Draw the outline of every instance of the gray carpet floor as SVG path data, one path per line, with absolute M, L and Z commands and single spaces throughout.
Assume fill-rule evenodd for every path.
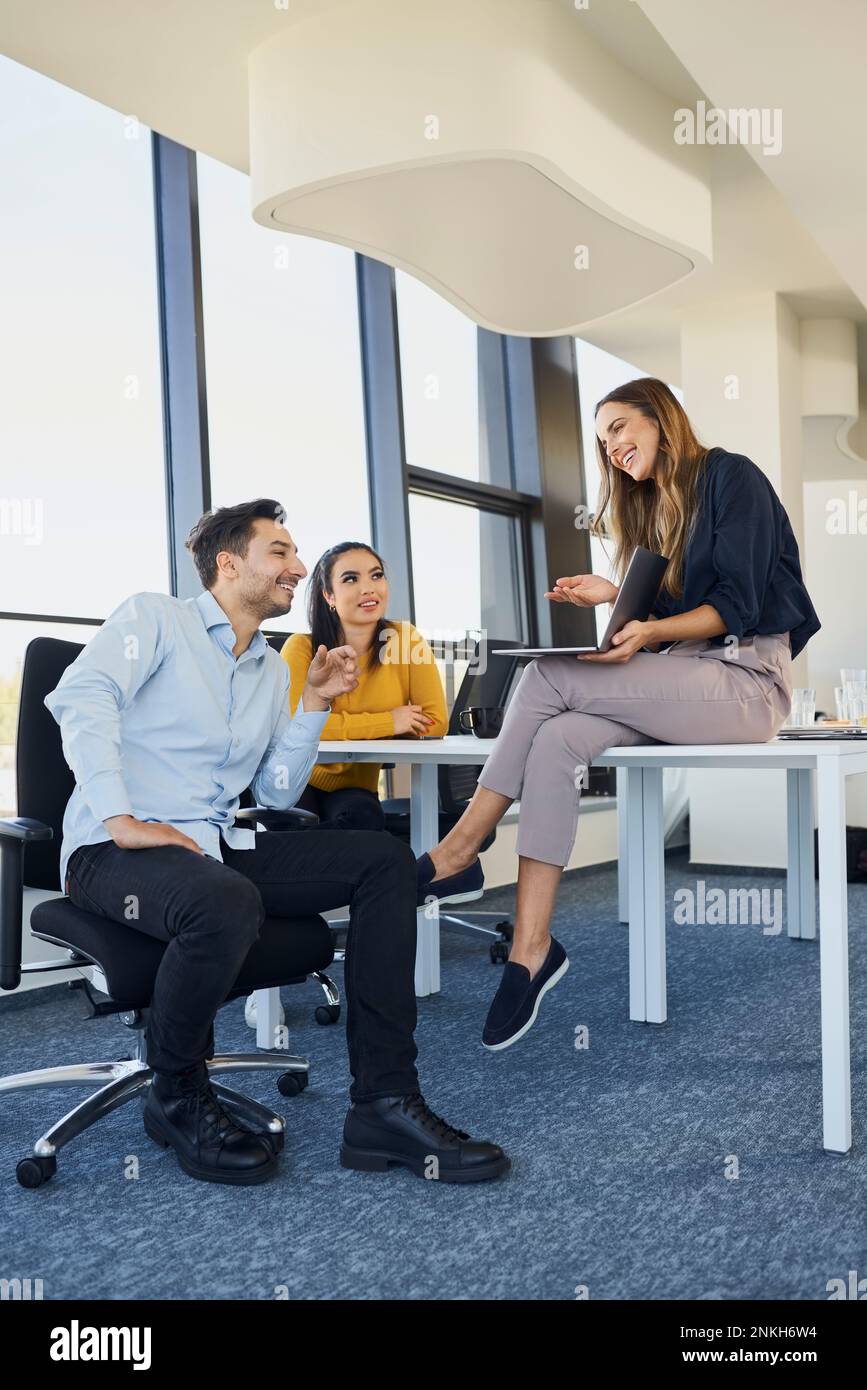
M 444 933 L 441 994 L 418 1002 L 422 1086 L 432 1107 L 456 1124 L 504 1144 L 514 1161 L 509 1179 L 467 1188 L 421 1181 L 405 1170 L 363 1175 L 341 1170 L 336 1157 L 349 1082 L 343 1026 L 318 1027 L 311 1016 L 320 995 L 313 985 L 283 990 L 292 1050 L 311 1056 L 311 1086 L 301 1097 L 284 1101 L 265 1075 L 245 1077 L 243 1088 L 288 1116 L 287 1142 L 279 1175 L 258 1189 L 232 1189 L 191 1180 L 145 1136 L 136 1104 L 111 1115 L 61 1153 L 56 1177 L 37 1192 L 19 1188 L 13 1170 L 40 1132 L 80 1098 L 81 1091 L 21 1092 L 4 1097 L 0 1109 L 0 1178 L 3 1184 L 0 1278 L 42 1278 L 45 1298 L 136 1299 L 574 1299 L 581 1288 L 593 1299 L 826 1299 L 828 1280 L 866 1274 L 865 1203 L 867 1196 L 867 886 L 849 885 L 854 1149 L 849 1158 L 830 1157 L 822 1151 L 818 944 L 764 934 L 761 925 L 673 925 L 672 896 L 681 886 L 784 887 L 783 879 L 749 870 L 701 871 L 672 856 L 667 868 L 669 1023 L 659 1027 L 627 1020 L 627 928 L 616 921 L 616 876 L 612 866 L 565 876 L 553 928 L 571 956 L 571 971 L 544 1001 L 537 1024 L 519 1045 L 495 1055 L 480 1047 L 481 1026 L 499 976 L 483 945 Z M 0 1000 L 0 1051 L 4 1073 L 62 1060 L 94 1060 L 128 1053 L 130 1036 L 116 1018 L 85 1019 L 81 992 L 55 986 Z M 254 1039 L 237 1000 L 218 1017 L 217 1047 L 249 1050 Z M 512 910 L 514 889 L 487 894 L 483 907 Z M 138 1178 L 127 1177 L 130 1156 L 138 1159 Z

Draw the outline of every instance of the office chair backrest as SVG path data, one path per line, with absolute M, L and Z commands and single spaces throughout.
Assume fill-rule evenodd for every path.
M 64 811 L 75 785 L 74 777 L 64 758 L 59 726 L 44 704 L 44 697 L 57 686 L 63 673 L 83 649 L 82 644 L 40 636 L 28 643 L 23 664 L 16 744 L 17 815 L 41 820 L 53 828 L 53 840 L 28 844 L 23 856 L 23 884 L 27 887 L 60 891 L 59 868 Z
M 519 647 L 523 645 L 519 640 L 488 637 L 486 641 L 486 660 L 481 663 L 483 670 L 476 670 L 472 661 L 469 665 L 459 688 L 449 720 L 448 734 L 461 734 L 460 713 L 464 708 L 505 706 L 518 664 L 518 658 L 497 656 L 490 654 L 498 647 Z M 470 799 L 475 789 L 480 765 L 445 765 L 438 768 L 439 792 L 441 809 L 448 814 L 459 814 L 464 803 Z M 464 735 L 472 739 L 474 735 Z

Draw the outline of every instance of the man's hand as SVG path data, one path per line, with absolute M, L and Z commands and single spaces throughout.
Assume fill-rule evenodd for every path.
M 580 655 L 575 659 L 597 662 L 621 663 L 629 661 L 633 655 L 643 647 L 656 640 L 653 635 L 654 625 L 651 621 L 643 622 L 635 620 L 626 624 L 612 639 L 612 647 L 608 652 Z
M 195 841 L 171 825 L 161 823 L 143 822 L 129 815 L 107 818 L 103 823 L 117 846 L 126 849 L 144 849 L 168 845 L 177 845 L 204 856 L 204 852 Z
M 571 602 L 577 606 L 586 607 L 596 606 L 602 603 L 613 603 L 617 598 L 619 591 L 617 587 L 605 578 L 590 574 L 559 578 L 554 583 L 553 590 L 545 593 L 544 597 L 557 602 Z
M 348 645 L 329 650 L 323 643 L 318 648 L 308 669 L 307 680 L 302 695 L 303 708 L 305 712 L 312 710 L 324 711 L 334 699 L 358 687 L 356 651 Z

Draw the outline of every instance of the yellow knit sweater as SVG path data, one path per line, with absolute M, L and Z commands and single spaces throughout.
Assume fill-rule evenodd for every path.
M 444 691 L 431 649 L 422 635 L 410 622 L 390 622 L 388 639 L 383 647 L 383 660 L 370 670 L 370 654 L 359 660 L 358 671 L 359 684 L 352 692 L 335 699 L 321 735 L 322 740 L 394 738 L 395 734 L 392 710 L 406 704 L 417 704 L 434 721 L 428 728 L 429 735 L 442 736 L 447 732 L 448 720 Z M 346 787 L 359 787 L 376 792 L 381 768 L 378 764 L 352 762 L 315 765 L 309 782 L 319 790 L 330 791 Z M 293 715 L 302 693 L 312 658 L 312 643 L 310 634 L 293 634 L 280 651 L 290 670 L 290 704 Z

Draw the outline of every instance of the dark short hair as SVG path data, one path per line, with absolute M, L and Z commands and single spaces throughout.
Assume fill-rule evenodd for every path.
M 217 579 L 216 555 L 221 551 L 228 551 L 245 559 L 254 531 L 254 522 L 261 517 L 285 524 L 286 514 L 281 504 L 273 499 L 259 498 L 253 501 L 209 511 L 202 516 L 189 533 L 185 546 L 191 553 L 203 587 L 210 591 Z

